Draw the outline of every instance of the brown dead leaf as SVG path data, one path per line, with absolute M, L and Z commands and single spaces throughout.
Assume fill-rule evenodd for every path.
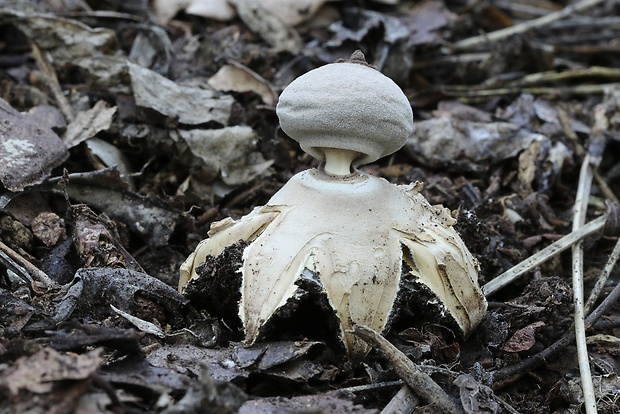
M 4 8 L 0 12 L 0 18 L 5 17 L 11 19 L 18 28 L 32 41 L 36 43 L 38 47 L 51 53 L 56 64 L 71 63 L 75 58 L 98 56 L 116 47 L 116 36 L 113 31 L 103 28 L 92 28 L 76 20 L 63 18 L 48 14 L 28 14 Z
M 535 341 L 535 330 L 546 325 L 543 321 L 538 321 L 527 326 L 515 332 L 511 338 L 506 341 L 501 349 L 507 352 L 512 352 L 514 353 L 528 350 L 534 345 Z
M 467 414 L 486 414 L 484 413 L 494 414 L 499 412 L 500 408 L 491 388 L 480 383 L 470 374 L 460 374 L 454 382 L 455 385 L 459 387 L 460 393 L 460 399 L 464 409 Z
M 52 130 L 41 125 L 36 119 L 18 112 L 5 101 L 0 98 L 0 115 L 2 119 L 0 126 L 0 181 L 8 189 L 12 191 L 22 191 L 27 187 L 39 184 L 50 175 L 52 169 L 67 159 L 69 155 L 67 149 L 61 140 Z
M 414 45 L 431 44 L 436 44 L 444 41 L 441 29 L 453 24 L 457 20 L 457 16 L 447 8 L 444 2 L 440 0 L 426 0 L 416 4 L 405 18 L 404 21 L 412 31 L 411 41 Z
M 48 247 L 55 245 L 60 240 L 64 240 L 66 237 L 65 221 L 56 214 L 52 212 L 43 212 L 34 218 L 31 224 L 31 228 L 34 235 Z
M 103 361 L 103 349 L 99 348 L 81 355 L 70 353 L 64 354 L 58 352 L 51 348 L 45 348 L 31 356 L 18 359 L 12 367 L 6 368 L 0 378 L 0 387 L 8 389 L 12 396 L 17 396 L 21 390 L 27 390 L 34 393 L 45 393 L 51 391 L 54 382 L 66 380 L 82 380 L 87 378 L 99 369 Z
M 537 168 L 537 159 L 541 150 L 542 144 L 541 140 L 535 140 L 520 154 L 518 159 L 519 163 L 518 175 L 519 185 L 519 195 L 524 198 L 532 192 L 532 184 L 536 176 Z

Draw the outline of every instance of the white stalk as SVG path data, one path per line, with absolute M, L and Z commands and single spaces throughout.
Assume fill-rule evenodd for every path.
M 322 148 L 325 157 L 323 170 L 328 174 L 334 176 L 341 176 L 350 175 L 352 172 L 352 163 L 360 154 L 355 151 L 333 148 Z

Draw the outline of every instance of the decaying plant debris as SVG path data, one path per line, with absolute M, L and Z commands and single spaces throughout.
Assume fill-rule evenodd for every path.
M 290 1 L 104 1 L 2 2 L 0 10 L 0 412 L 303 412 L 402 412 L 537 413 L 618 412 L 618 271 L 614 268 L 619 253 L 617 199 L 620 189 L 620 95 L 616 1 L 532 2 L 386 1 L 361 2 L 305 1 L 304 14 Z M 235 245 L 204 263 L 200 272 L 221 284 L 210 292 L 216 299 L 205 304 L 200 295 L 177 293 L 179 266 L 217 220 L 239 218 L 265 203 L 295 174 L 317 164 L 278 128 L 275 107 L 279 94 L 292 80 L 317 67 L 349 56 L 356 49 L 403 89 L 415 113 L 414 131 L 401 151 L 362 169 L 398 185 L 424 182 L 423 197 L 455 212 L 457 230 L 481 266 L 480 281 L 489 302 L 488 314 L 467 340 L 460 337 L 422 302 L 410 299 L 384 339 L 360 325 L 354 331 L 378 350 L 353 367 L 330 335 L 335 322 L 323 317 L 326 303 L 320 295 L 282 318 L 266 340 L 246 348 L 235 313 L 239 292 L 233 278 L 244 244 Z

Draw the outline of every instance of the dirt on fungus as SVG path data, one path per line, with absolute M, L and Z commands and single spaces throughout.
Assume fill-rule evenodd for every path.
M 609 16 L 619 15 L 618 3 L 601 1 L 559 19 L 535 20 L 569 8 L 568 3 L 553 1 L 534 7 L 521 0 L 509 4 L 437 0 L 334 2 L 310 0 L 305 14 L 293 2 L 212 1 L 45 1 L 1 3 L 0 7 L 0 412 L 61 413 L 257 413 L 278 412 L 377 413 L 391 405 L 405 383 L 389 359 L 374 350 L 358 365 L 351 365 L 338 339 L 337 321 L 318 285 L 301 281 L 299 300 L 282 309 L 265 336 L 252 347 L 245 346 L 237 309 L 243 244 L 232 246 L 200 267 L 201 279 L 181 295 L 177 290 L 179 267 L 217 220 L 241 217 L 269 200 L 293 175 L 318 164 L 279 129 L 275 109 L 278 95 L 295 77 L 361 50 L 367 61 L 402 87 L 413 108 L 415 130 L 403 150 L 360 169 L 399 185 L 422 181 L 428 202 L 447 206 L 458 220 L 456 228 L 481 266 L 481 286 L 570 233 L 580 177 L 589 169 L 593 176 L 585 223 L 609 213 L 608 225 L 582 240 L 585 298 L 594 288 L 618 240 L 617 202 L 620 191 L 620 58 L 616 52 L 620 31 Z M 582 413 L 584 400 L 573 331 L 572 256 L 569 247 L 489 296 L 489 313 L 469 338 L 461 338 L 429 294 L 412 285 L 385 337 L 470 413 Z M 587 325 L 588 354 L 598 413 L 619 413 L 619 310 L 616 302 Z M 620 274 L 614 266 L 592 310 L 617 287 Z M 407 412 L 438 412 L 437 408 L 422 399 Z

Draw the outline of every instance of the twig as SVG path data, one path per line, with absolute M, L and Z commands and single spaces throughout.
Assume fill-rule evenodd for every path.
M 413 392 L 408 385 L 404 385 L 396 394 L 384 408 L 380 414 L 408 414 L 413 412 L 420 404 L 419 399 Z
M 437 91 L 450 96 L 466 98 L 486 98 L 509 95 L 517 95 L 527 93 L 534 95 L 583 95 L 602 94 L 608 89 L 620 86 L 620 83 L 606 83 L 604 84 L 591 84 L 571 86 L 547 87 L 511 87 L 488 89 L 475 89 L 474 87 L 465 85 L 459 86 L 444 86 L 437 89 Z
M 599 189 L 605 198 L 610 200 L 614 202 L 615 204 L 620 205 L 620 201 L 618 198 L 609 187 L 605 180 L 601 176 L 599 171 L 595 169 L 594 174 L 594 178 Z
M 581 379 L 581 385 L 584 397 L 584 404 L 587 414 L 596 414 L 597 410 L 593 383 L 591 375 L 586 338 L 583 277 L 584 263 L 584 255 L 582 241 L 572 247 L 572 278 L 574 301 L 574 323 L 576 339 L 578 360 Z M 574 210 L 573 225 L 573 230 L 577 230 L 584 224 L 594 175 L 594 171 L 601 161 L 606 141 L 605 134 L 608 128 L 608 122 L 606 114 L 606 108 L 604 104 L 598 104 L 594 110 L 594 123 L 588 147 L 588 152 L 584 158 L 580 171 Z
M 359 337 L 373 346 L 379 349 L 381 352 L 390 362 L 399 376 L 419 395 L 427 401 L 435 404 L 441 412 L 450 413 L 462 413 L 463 411 L 437 383 L 429 376 L 418 368 L 415 363 L 377 332 L 366 326 L 360 325 L 356 325 L 352 332 Z
M 71 106 L 63 93 L 55 71 L 53 67 L 47 58 L 41 50 L 35 43 L 31 43 L 32 51 L 33 56 L 37 64 L 37 66 L 43 75 L 48 88 L 49 88 L 58 106 L 68 123 L 74 120 L 73 110 L 72 110 Z
M 42 284 L 45 289 L 48 290 L 58 287 L 58 284 L 46 274 L 5 244 L 0 241 L 0 250 L 3 254 L 0 258 L 4 256 L 11 260 L 3 260 L 3 263 L 21 277 L 32 284 L 33 279 Z M 24 277 L 23 272 L 25 270 L 32 279 Z M 16 264 L 18 268 L 12 265 L 12 263 Z M 22 270 L 18 269 L 22 267 Z M 36 291 L 37 290 L 32 286 Z
M 574 325 L 577 348 L 578 361 L 581 379 L 581 387 L 583 392 L 584 404 L 587 414 L 596 414 L 597 410 L 594 389 L 591 374 L 586 340 L 585 323 L 583 275 L 583 242 L 580 241 L 572 247 L 572 281 L 574 301 Z M 573 225 L 573 231 L 578 231 L 584 224 L 593 177 L 593 160 L 590 154 L 586 154 L 581 168 L 574 210 Z
M 403 380 L 396 380 L 394 381 L 390 381 L 377 383 L 373 383 L 350 387 L 340 388 L 339 391 L 354 392 L 360 392 L 376 390 L 386 388 L 397 387 L 395 386 L 403 385 Z
M 493 42 L 507 38 L 515 34 L 521 34 L 537 28 L 539 28 L 566 17 L 574 13 L 579 12 L 597 5 L 604 2 L 606 0 L 581 0 L 562 9 L 556 12 L 547 14 L 545 16 L 503 29 L 458 41 L 453 45 L 453 49 L 458 50 L 465 50 L 474 48 L 484 44 Z
M 574 231 L 570 233 L 526 259 L 487 283 L 482 287 L 484 294 L 488 296 L 496 292 L 520 277 L 527 272 L 540 265 L 554 256 L 562 252 L 581 240 L 603 228 L 607 219 L 607 215 L 603 215 Z
M 595 66 L 587 68 L 582 68 L 566 70 L 561 72 L 547 71 L 530 74 L 508 84 L 509 87 L 532 85 L 561 81 L 592 77 L 609 78 L 620 78 L 620 69 L 614 68 Z
M 490 53 L 488 52 L 482 52 L 480 53 L 476 53 L 462 54 L 451 56 L 445 56 L 439 57 L 435 59 L 423 61 L 417 61 L 413 63 L 412 69 L 415 70 L 425 69 L 425 68 L 449 64 L 460 64 L 472 62 L 476 62 L 489 59 Z
M 620 257 L 620 239 L 618 239 L 614 248 L 596 283 L 591 292 L 585 306 L 585 313 L 587 314 L 590 310 L 598 298 L 603 289 L 608 278 L 610 274 L 616 263 Z
M 494 397 L 497 402 L 510 414 L 520 414 L 519 412 L 506 401 L 502 398 L 496 395 Z

